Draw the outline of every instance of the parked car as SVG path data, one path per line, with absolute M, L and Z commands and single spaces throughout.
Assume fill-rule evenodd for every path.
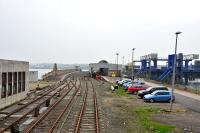
M 153 93 L 154 91 L 161 90 L 168 90 L 168 88 L 164 86 L 160 86 L 158 87 L 149 87 L 148 89 L 144 90 L 138 91 L 138 96 L 141 98 L 143 98 L 145 95 Z
M 144 97 L 144 101 L 147 101 L 152 103 L 155 102 L 170 102 L 171 100 L 172 95 L 170 91 L 162 90 L 156 90 L 158 91 L 154 91 L 153 93 L 145 95 Z M 173 96 L 173 102 L 175 100 L 175 96 Z
M 118 85 L 122 86 L 125 82 L 126 83 L 131 82 L 131 79 L 124 79 L 120 81 L 119 80 Z
M 128 92 L 130 93 L 134 93 L 132 94 L 136 93 L 141 90 L 145 90 L 145 88 L 141 85 L 136 85 L 138 84 L 134 85 L 133 85 L 128 88 Z
M 126 90 L 131 86 L 135 84 L 133 83 L 128 83 L 130 84 L 126 84 L 124 87 L 125 91 Z
M 123 84 L 124 89 L 127 90 L 128 90 L 129 87 L 136 85 L 142 85 L 141 82 L 133 81 L 134 82 L 130 82 Z
M 117 82 L 124 80 L 122 79 L 118 79 L 114 82 L 117 84 L 119 83 Z
M 125 88 L 128 86 L 133 84 L 133 82 L 131 81 L 128 82 L 123 84 L 122 86 Z

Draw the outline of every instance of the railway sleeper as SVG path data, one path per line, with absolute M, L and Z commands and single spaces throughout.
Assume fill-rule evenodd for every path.
M 82 128 L 81 127 L 80 132 L 86 132 L 86 133 L 94 131 L 92 132 L 96 132 L 96 129 L 95 128 L 91 129 L 86 129 Z
M 89 125 L 81 125 L 80 129 L 84 128 L 85 129 L 95 129 L 95 125 L 91 125 L 87 124 Z

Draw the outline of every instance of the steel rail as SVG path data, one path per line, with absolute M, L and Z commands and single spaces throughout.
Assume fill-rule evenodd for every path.
M 83 116 L 86 105 L 86 103 L 88 92 L 88 85 L 86 80 L 86 90 L 84 94 L 83 104 L 82 104 L 80 113 L 78 117 L 78 119 L 75 130 L 75 133 L 78 133 L 80 128 L 81 120 Z
M 96 93 L 94 89 L 94 86 L 91 80 L 90 80 L 93 90 L 93 92 L 94 96 L 93 94 L 94 103 L 95 117 L 96 129 L 96 133 L 100 133 L 100 129 L 99 118 L 99 112 L 98 108 L 97 99 Z
M 75 97 L 77 98 L 73 101 L 72 106 L 69 106 L 71 107 L 67 110 L 69 110 L 64 119 L 64 121 L 62 121 L 61 125 L 57 131 L 57 133 L 60 133 L 67 120 L 69 116 L 72 111 L 72 109 L 74 106 L 73 107 L 74 103 L 76 105 L 78 102 L 78 97 Z M 80 81 L 79 87 L 79 91 L 81 91 L 80 87 L 81 89 L 82 87 L 81 77 L 80 79 L 79 77 L 79 83 Z
M 11 112 L 4 117 L 1 118 L 1 122 L 2 121 L 6 119 L 15 113 L 19 112 L 20 111 L 28 106 L 30 106 L 30 104 L 32 104 L 41 99 L 45 96 L 52 92 L 53 90 L 54 89 L 49 89 L 47 93 L 44 94 L 36 99 L 33 100 L 29 102 L 23 106 L 19 108 L 18 108 L 15 110 Z
M 61 114 L 59 116 L 56 120 L 53 125 L 48 132 L 48 133 L 52 133 L 58 124 L 60 120 L 66 111 L 72 103 L 72 102 L 75 97 L 77 93 L 80 89 L 80 84 L 78 88 L 75 89 L 77 90 L 73 93 L 72 97 L 69 102 L 65 107 Z
M 63 96 L 50 107 L 47 112 L 44 113 L 32 126 L 24 131 L 25 133 L 29 133 L 32 132 L 33 128 L 34 130 L 35 128 L 48 114 L 61 102 L 72 89 L 74 86 L 72 86 Z
M 65 89 L 63 88 L 61 89 L 60 89 L 53 94 L 48 98 L 41 103 L 39 104 L 34 108 L 27 112 L 21 117 L 16 120 L 5 128 L 1 129 L 0 132 L 0 133 L 4 133 L 5 131 L 9 129 L 14 125 L 15 125 L 21 121 L 23 119 L 29 114 L 34 111 L 34 110 L 38 108 L 48 100 L 49 100 L 57 94 L 57 92 L 59 92 L 63 89 Z
M 53 91 L 54 91 L 53 87 L 54 89 L 54 86 L 55 86 L 57 87 L 55 89 L 56 89 L 61 86 L 62 85 L 64 84 L 59 85 L 61 84 L 58 83 L 55 85 L 53 86 L 50 86 L 49 90 L 45 91 L 46 93 L 42 95 L 38 98 L 29 102 L 25 105 L 11 112 L 4 117 L 0 119 L 1 121 L 6 119 L 15 113 L 16 113 L 20 111 L 28 106 L 29 106 L 34 103 L 38 101 Z M 65 80 L 66 80 L 70 77 L 71 77 L 71 74 L 68 75 L 70 76 L 66 78 Z

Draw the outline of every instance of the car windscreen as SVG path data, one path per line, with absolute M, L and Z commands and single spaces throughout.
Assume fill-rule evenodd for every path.
M 131 87 L 136 88 L 142 88 L 142 86 L 134 85 Z
M 151 87 L 147 89 L 145 90 L 148 91 L 149 91 L 153 88 Z
M 160 87 L 162 88 L 158 88 L 157 90 L 168 90 L 168 88 L 164 87 Z
M 155 91 L 152 93 L 151 94 L 155 95 L 156 94 L 160 94 L 160 92 Z

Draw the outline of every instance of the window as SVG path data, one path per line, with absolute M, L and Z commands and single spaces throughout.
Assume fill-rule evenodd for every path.
M 150 94 L 151 93 L 157 90 L 156 88 L 153 88 L 150 90 Z
M 7 73 L 2 73 L 2 87 L 1 94 L 1 98 L 5 98 L 6 96 L 7 80 Z
M 156 95 L 163 95 L 163 93 L 161 92 L 157 92 Z
M 159 88 L 159 90 L 169 90 L 167 88 L 161 87 L 163 88 Z
M 26 77 L 25 72 L 22 72 L 22 91 L 25 91 L 25 82 L 26 84 L 25 80 L 26 79 L 25 75 Z
M 21 72 L 18 72 L 18 92 L 19 94 L 22 90 L 22 82 L 21 84 L 22 77 L 21 79 L 22 75 Z
M 13 94 L 16 94 L 17 92 L 17 72 L 14 72 L 13 81 Z
M 169 92 L 163 92 L 164 95 L 169 95 Z
M 12 95 L 12 72 L 8 72 L 8 94 L 7 92 L 8 96 L 10 96 Z

